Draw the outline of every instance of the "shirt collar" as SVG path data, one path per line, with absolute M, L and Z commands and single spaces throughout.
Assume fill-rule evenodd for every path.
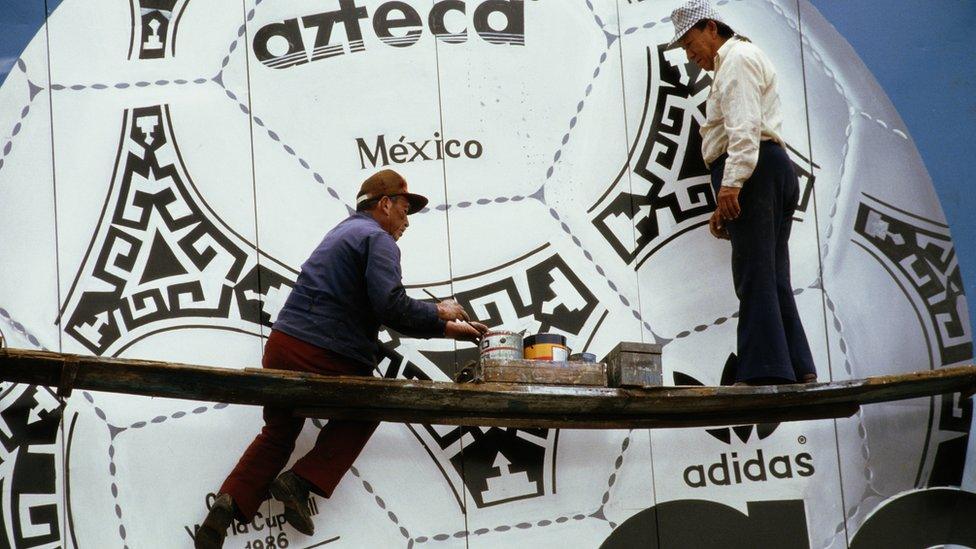
M 357 211 L 352 214 L 352 217 L 357 217 L 371 221 L 378 225 L 378 223 L 368 211 Z
M 716 55 L 715 64 L 715 72 L 718 71 L 723 61 L 728 55 L 732 48 L 734 43 L 739 41 L 739 36 L 733 36 L 727 40 L 719 49 Z

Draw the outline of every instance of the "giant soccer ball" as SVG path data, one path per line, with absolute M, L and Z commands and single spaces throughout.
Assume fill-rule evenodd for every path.
M 413 297 L 454 295 L 490 326 L 565 333 L 572 347 L 602 356 L 621 340 L 661 343 L 667 383 L 716 384 L 733 345 L 736 322 L 727 244 L 710 238 L 705 224 L 715 205 L 696 137 L 711 77 L 665 46 L 674 32 L 667 17 L 678 1 L 503 0 L 153 1 L 64 0 L 43 23 L 0 88 L 0 176 L 0 328 L 11 346 L 244 368 L 259 365 L 262 345 L 304 259 L 326 231 L 350 212 L 360 181 L 381 167 L 395 168 L 432 201 L 401 240 L 405 283 Z M 283 522 L 280 504 L 269 500 L 252 523 L 234 525 L 225 547 L 257 549 L 324 545 L 351 547 L 679 546 L 733 528 L 742 547 L 788 543 L 821 548 L 857 545 L 859 532 L 905 491 L 960 484 L 972 416 L 971 401 L 950 395 L 865 407 L 851 419 L 668 431 L 556 431 L 383 424 L 330 499 L 315 498 L 316 535 L 308 539 Z M 885 94 L 845 41 L 805 0 L 722 0 L 716 3 L 733 28 L 763 47 L 779 70 L 788 145 L 803 186 L 791 243 L 794 289 L 822 379 L 842 380 L 955 365 L 971 360 L 973 340 L 949 230 L 917 149 Z M 260 409 L 77 391 L 62 406 L 48 389 L 8 385 L 0 395 L 2 537 L 9 547 L 189 547 L 212 494 L 261 426 Z M 387 350 L 376 375 L 445 380 L 474 352 L 469 346 L 382 333 Z M 321 422 L 308 422 L 295 455 L 308 449 Z

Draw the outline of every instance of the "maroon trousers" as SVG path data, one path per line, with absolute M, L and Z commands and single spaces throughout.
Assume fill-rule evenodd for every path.
M 290 409 L 265 407 L 263 414 L 265 426 L 243 454 L 238 463 L 220 488 L 220 493 L 229 494 L 233 499 L 243 520 L 248 521 L 253 519 L 260 505 L 267 497 L 270 485 L 287 463 L 295 446 L 295 442 L 303 427 L 306 418 L 294 417 Z M 329 497 L 342 477 L 349 470 L 379 423 L 374 422 L 340 420 L 330 420 L 320 432 L 313 448 L 292 467 L 293 471 L 312 485 L 313 491 L 324 497 Z M 265 347 L 262 363 L 263 368 L 308 372 L 325 375 L 370 375 L 369 367 L 330 351 L 312 345 L 278 331 L 272 331 Z

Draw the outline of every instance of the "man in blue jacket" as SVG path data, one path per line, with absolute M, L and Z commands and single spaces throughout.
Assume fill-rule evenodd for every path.
M 264 349 L 262 367 L 330 375 L 371 375 L 376 363 L 377 337 L 381 325 L 413 338 L 442 337 L 475 342 L 488 328 L 482 324 L 469 321 L 465 310 L 452 299 L 433 304 L 408 297 L 401 281 L 400 251 L 396 243 L 410 224 L 407 216 L 423 209 L 429 200 L 409 192 L 405 179 L 393 170 L 382 170 L 364 181 L 357 197 L 357 211 L 329 232 L 304 264 L 293 289 L 276 321 Z M 311 535 L 314 529 L 308 502 L 310 492 L 329 498 L 339 481 L 352 464 L 378 425 L 374 422 L 331 419 L 320 432 L 313 448 L 287 471 L 278 475 L 289 459 L 305 419 L 293 416 L 290 409 L 264 408 L 265 425 L 221 487 L 202 526 L 195 535 L 196 549 L 220 549 L 232 520 L 251 521 L 268 492 L 285 505 L 285 519 L 300 532 Z

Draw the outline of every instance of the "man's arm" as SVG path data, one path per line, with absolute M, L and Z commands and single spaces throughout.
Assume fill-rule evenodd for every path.
M 762 127 L 762 99 L 763 70 L 759 59 L 752 55 L 737 52 L 726 61 L 722 69 L 728 72 L 728 77 L 723 79 L 724 84 L 720 96 L 725 129 L 728 137 L 727 151 L 728 155 L 723 175 L 722 186 L 741 188 L 743 184 L 754 172 L 758 159 Z
M 755 56 L 737 52 L 737 55 L 730 56 L 722 70 L 727 72 L 720 95 L 725 129 L 728 137 L 727 158 L 723 175 L 722 185 L 718 198 L 718 210 L 723 220 L 729 220 L 737 218 L 740 212 L 738 201 L 738 194 L 743 184 L 754 172 L 758 159 L 762 125 L 761 91 L 763 79 L 762 65 Z
M 399 332 L 412 337 L 441 337 L 445 335 L 446 322 L 438 317 L 437 305 L 409 298 L 403 286 L 400 262 L 400 251 L 392 237 L 385 233 L 377 233 L 369 237 L 365 276 L 368 299 L 375 314 L 382 324 Z

